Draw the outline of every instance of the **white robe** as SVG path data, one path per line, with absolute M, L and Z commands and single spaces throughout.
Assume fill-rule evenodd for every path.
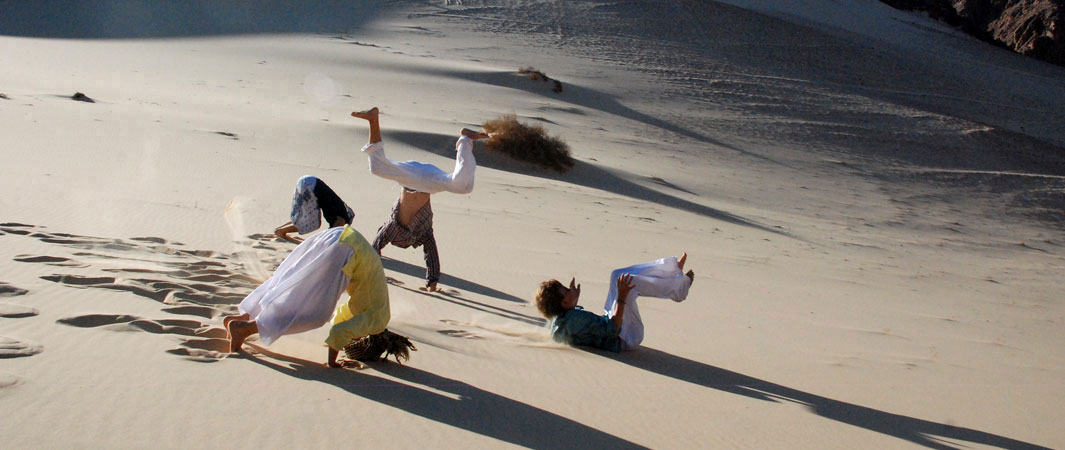
M 385 155 L 383 142 L 368 144 L 361 149 L 368 155 L 370 172 L 377 176 L 395 181 L 401 185 L 412 190 L 433 194 L 440 192 L 450 192 L 460 194 L 468 194 L 473 191 L 476 162 L 472 149 L 472 139 L 463 135 L 456 143 L 456 163 L 452 173 L 448 173 L 433 165 L 416 161 L 407 161 L 397 162 L 390 159 Z
M 270 278 L 245 298 L 238 306 L 239 312 L 248 314 L 256 322 L 262 342 L 268 346 L 282 335 L 294 334 L 319 328 L 330 320 L 340 298 L 349 282 L 349 277 L 341 270 L 354 253 L 353 248 L 337 242 L 345 227 L 335 227 L 319 233 L 299 244 L 281 264 Z

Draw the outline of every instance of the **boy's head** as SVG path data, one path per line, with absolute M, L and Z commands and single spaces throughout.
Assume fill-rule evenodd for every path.
M 575 285 L 575 280 L 571 280 L 570 287 L 567 287 L 557 280 L 553 279 L 541 283 L 539 290 L 536 295 L 536 304 L 539 311 L 547 318 L 553 318 L 573 308 L 577 305 L 580 293 L 580 289 L 579 285 Z

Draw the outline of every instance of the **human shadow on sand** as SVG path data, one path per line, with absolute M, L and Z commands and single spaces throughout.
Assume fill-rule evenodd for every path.
M 420 294 L 485 313 L 537 326 L 543 326 L 547 323 L 544 318 L 530 316 L 463 297 L 461 292 L 447 287 L 463 289 L 481 294 L 519 303 L 526 303 L 525 300 L 470 282 L 448 276 L 441 276 L 441 290 L 431 293 L 417 289 L 408 288 L 397 282 L 391 283 L 396 287 Z M 408 263 L 387 258 L 382 258 L 383 266 L 389 270 L 403 273 L 413 277 L 419 277 L 424 273 L 424 269 Z M 471 285 L 474 289 L 468 289 Z
M 825 418 L 898 438 L 930 448 L 947 450 L 959 448 L 949 442 L 941 439 L 951 439 L 1001 448 L 1016 449 L 1047 449 L 1041 446 L 982 431 L 904 416 L 832 399 L 791 388 L 646 347 L 640 347 L 637 351 L 625 353 L 613 358 L 622 363 L 668 377 L 698 385 L 759 400 L 778 402 L 787 401 L 804 405 L 813 413 Z
M 31 2 L 11 1 L 1 2 L 3 12 L 0 16 L 0 35 L 53 38 L 110 39 L 281 33 L 330 33 L 347 31 L 374 20 L 381 7 L 380 2 L 355 2 L 344 0 L 308 0 L 297 2 L 278 0 L 261 0 L 253 2 L 221 2 L 206 0 L 192 0 L 180 2 L 107 0 L 88 2 Z
M 710 207 L 640 185 L 630 180 L 640 176 L 578 160 L 568 172 L 561 174 L 538 167 L 486 149 L 483 145 L 478 144 L 475 153 L 478 165 L 507 172 L 556 180 L 613 193 L 652 203 L 682 210 L 710 218 L 779 235 L 790 235 L 778 227 L 765 225 L 729 212 Z M 441 134 L 411 131 L 386 132 L 387 139 L 393 139 L 409 146 L 427 151 L 450 159 L 454 159 L 454 146 L 455 136 Z M 664 180 L 650 179 L 655 183 L 670 188 L 668 181 L 663 185 Z
M 478 283 L 441 272 L 440 283 L 458 289 L 471 292 L 505 301 L 519 303 L 528 303 L 523 299 L 515 296 Z M 424 276 L 425 272 L 424 268 L 405 262 L 386 257 L 381 258 L 383 266 L 389 270 L 406 274 L 416 278 Z M 387 252 L 388 247 L 384 248 Z
M 246 359 L 295 378 L 329 384 L 361 397 L 437 422 L 518 446 L 535 449 L 576 448 L 600 448 L 623 449 L 647 448 L 637 444 L 530 405 L 489 392 L 461 381 L 440 376 L 411 367 L 390 363 L 375 363 L 372 369 L 403 381 L 399 382 L 354 370 L 329 369 L 322 364 L 275 353 L 261 347 L 249 344 L 263 355 L 257 356 L 242 354 Z M 365 429 L 356 431 L 374 432 L 372 424 L 367 424 Z M 450 395 L 439 394 L 433 390 L 445 392 Z
M 748 151 L 734 145 L 713 138 L 697 131 L 691 130 L 654 116 L 637 111 L 622 104 L 612 95 L 587 87 L 572 83 L 564 83 L 565 87 L 563 93 L 553 93 L 541 83 L 530 81 L 527 76 L 508 71 L 487 71 L 481 72 L 448 70 L 440 68 L 415 68 L 438 77 L 447 77 L 476 82 L 538 94 L 555 102 L 566 103 L 580 107 L 599 111 L 638 122 L 704 143 L 727 149 L 755 158 L 777 164 L 783 164 L 763 155 Z

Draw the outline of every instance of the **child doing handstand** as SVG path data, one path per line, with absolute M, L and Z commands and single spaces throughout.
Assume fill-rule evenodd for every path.
M 456 163 L 453 172 L 449 174 L 433 165 L 414 161 L 394 162 L 385 155 L 377 107 L 365 111 L 353 112 L 352 116 L 369 121 L 369 143 L 361 149 L 367 154 L 371 173 L 380 177 L 395 181 L 401 185 L 403 189 L 392 210 L 390 217 L 379 229 L 372 246 L 379 252 L 389 244 L 402 248 L 422 246 L 426 265 L 426 284 L 423 290 L 436 292 L 440 274 L 440 263 L 433 227 L 433 215 L 430 199 L 431 194 L 441 192 L 467 194 L 473 191 L 476 162 L 472 152 L 472 140 L 489 138 L 488 134 L 463 128 L 456 144 Z

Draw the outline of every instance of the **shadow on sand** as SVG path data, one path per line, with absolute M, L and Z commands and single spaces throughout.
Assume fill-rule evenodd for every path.
M 88 2 L 46 2 L 0 1 L 0 35 L 54 38 L 97 39 L 150 38 L 244 34 L 285 33 L 331 33 L 348 31 L 374 19 L 381 7 L 378 2 L 356 2 L 344 0 L 307 0 L 299 2 L 272 0 L 249 2 L 222 2 L 206 0 L 191 0 L 180 2 L 144 0 L 107 0 Z
M 299 379 L 330 384 L 353 394 L 427 419 L 518 446 L 535 449 L 586 448 L 632 449 L 645 447 L 552 413 L 481 389 L 458 380 L 443 377 L 411 367 L 388 363 L 375 364 L 373 369 L 402 381 L 395 381 L 354 370 L 329 369 L 322 364 L 274 353 L 249 343 L 265 357 L 242 354 L 248 360 Z M 373 432 L 373 424 L 367 424 L 364 430 L 355 431 Z M 433 391 L 444 391 L 449 395 L 444 395 Z
M 613 193 L 656 204 L 682 210 L 710 218 L 779 235 L 793 237 L 778 227 L 771 227 L 725 211 L 713 208 L 643 186 L 629 180 L 640 177 L 623 171 L 604 167 L 583 161 L 577 160 L 572 169 L 565 173 L 561 174 L 510 158 L 489 150 L 478 143 L 475 153 L 478 165 L 508 172 L 556 180 Z M 387 138 L 394 139 L 414 148 L 421 149 L 448 158 L 454 158 L 454 142 L 457 137 L 441 134 L 409 131 L 387 132 Z M 687 191 L 670 184 L 664 180 L 648 179 L 654 183 L 683 192 Z
M 458 289 L 471 292 L 505 301 L 519 303 L 527 303 L 526 300 L 481 284 L 453 276 L 445 273 L 441 273 L 440 283 Z M 424 267 L 420 267 L 406 262 L 393 259 L 386 257 L 382 257 L 382 263 L 385 268 L 389 270 L 406 274 L 416 278 L 424 277 L 425 273 Z M 385 247 L 383 250 L 388 251 L 389 247 Z
M 453 78 L 535 93 L 553 101 L 599 111 L 631 120 L 661 129 L 703 143 L 734 151 L 753 158 L 780 165 L 784 165 L 783 163 L 725 142 L 714 139 L 702 133 L 638 111 L 619 103 L 614 96 L 591 88 L 567 82 L 563 92 L 559 94 L 551 92 L 542 83 L 530 81 L 527 77 L 516 72 L 502 71 L 481 72 L 455 71 L 440 69 L 413 69 L 423 71 L 432 76 Z
M 614 357 L 617 361 L 634 367 L 689 383 L 755 399 L 775 402 L 788 401 L 804 405 L 813 413 L 822 417 L 898 438 L 923 446 L 936 449 L 958 449 L 955 445 L 939 438 L 949 439 L 1008 449 L 1047 449 L 1037 445 L 981 431 L 899 415 L 823 397 L 681 357 L 651 348 L 642 347 L 638 350 Z
M 451 287 L 468 291 L 510 302 L 527 303 L 525 300 L 482 285 L 448 275 L 442 274 L 440 282 L 441 290 L 431 293 L 416 289 L 398 285 L 396 287 L 485 313 L 541 327 L 546 324 L 546 318 L 530 316 L 462 297 L 460 292 L 447 289 Z M 417 278 L 424 275 L 424 268 L 415 265 L 385 257 L 382 261 L 383 266 L 388 270 L 405 274 Z

